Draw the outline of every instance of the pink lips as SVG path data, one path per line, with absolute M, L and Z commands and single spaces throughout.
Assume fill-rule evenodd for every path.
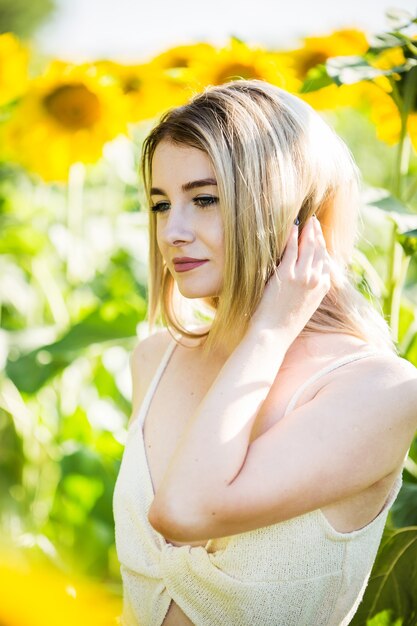
M 173 259 L 174 268 L 176 272 L 183 272 L 188 271 L 197 267 L 207 262 L 207 260 L 202 260 L 186 257 L 177 258 Z

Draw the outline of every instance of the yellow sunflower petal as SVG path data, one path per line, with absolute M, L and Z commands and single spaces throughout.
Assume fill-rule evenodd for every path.
M 95 583 L 65 575 L 51 567 L 41 566 L 32 566 L 27 563 L 6 561 L 3 557 L 0 566 L 0 586 L 2 590 L 0 608 L 0 623 L 5 626 L 65 626 L 72 626 L 76 624 L 87 624 L 91 626 L 116 626 L 121 610 L 121 602 L 119 598 L 112 596 Z
M 334 84 L 325 87 L 316 91 L 308 93 L 298 93 L 297 95 L 308 103 L 317 110 L 328 110 L 343 107 L 351 107 L 362 108 L 363 104 L 364 87 L 362 83 L 354 83 L 356 84 L 338 86 Z
M 381 69 L 386 70 L 403 65 L 405 63 L 405 59 L 402 47 L 395 47 L 382 51 L 376 58 L 371 61 L 371 65 L 377 68 Z
M 366 82 L 364 85 L 364 96 L 369 104 L 370 108 L 370 115 L 371 119 L 375 125 L 377 137 L 381 140 L 391 145 L 397 143 L 399 139 L 401 130 L 401 120 L 399 111 L 391 96 L 382 88 L 372 82 Z
M 355 29 L 343 29 L 334 32 L 330 35 L 315 37 L 308 37 L 304 38 L 304 44 L 301 48 L 291 51 L 294 61 L 294 66 L 300 79 L 304 79 L 309 70 L 319 64 L 325 63 L 328 58 L 339 56 L 360 55 L 367 51 L 369 46 L 365 33 Z
M 265 80 L 290 91 L 295 91 L 299 86 L 299 82 L 295 75 L 292 58 L 287 54 L 275 52 L 270 52 L 261 47 L 253 47 L 235 39 L 231 39 L 227 45 L 219 49 L 216 56 L 211 65 L 206 67 L 205 73 L 201 72 L 204 85 L 217 85 L 240 79 L 256 79 Z
M 0 35 L 0 106 L 5 104 L 21 96 L 26 90 L 28 82 L 28 68 L 29 54 L 27 48 L 23 46 L 13 34 L 9 33 Z
M 414 150 L 417 151 L 417 113 L 413 113 L 411 114 L 410 114 L 408 119 L 407 128 Z
M 114 84 L 105 80 L 96 68 L 90 64 L 77 66 L 55 61 L 47 69 L 43 75 L 31 82 L 30 89 L 23 98 L 2 130 L 3 149 L 5 157 L 22 165 L 31 171 L 39 174 L 47 181 L 66 180 L 71 165 L 76 162 L 93 163 L 102 155 L 103 145 L 120 134 L 127 132 L 127 115 L 126 104 L 120 89 Z
M 122 92 L 127 108 L 127 113 L 129 121 L 134 123 L 154 117 L 169 108 L 183 104 L 189 99 L 193 92 L 192 85 L 195 82 L 191 80 L 188 68 L 184 68 L 188 75 L 181 74 L 181 69 L 171 68 L 165 68 L 158 62 L 151 61 L 145 64 L 137 65 L 107 64 L 107 72 L 117 83 Z

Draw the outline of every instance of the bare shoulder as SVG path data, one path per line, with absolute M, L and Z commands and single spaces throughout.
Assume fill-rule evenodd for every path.
M 130 358 L 130 363 L 132 387 L 132 420 L 138 409 L 142 402 L 150 383 L 169 344 L 173 339 L 167 329 L 163 329 L 139 341 L 131 353 Z
M 417 400 L 417 368 L 410 362 L 394 354 L 387 353 L 360 360 L 351 364 L 356 366 L 355 371 L 353 368 L 351 375 L 357 377 L 358 382 L 362 381 L 362 386 L 370 385 L 373 390 L 378 391 L 384 390 L 397 399 L 402 399 L 405 406 L 411 403 L 414 407 Z
M 323 391 L 330 394 L 341 401 L 345 398 L 351 402 L 354 395 L 353 403 L 367 407 L 370 420 L 374 419 L 399 433 L 404 433 L 399 439 L 410 440 L 417 428 L 417 368 L 410 362 L 394 354 L 387 353 L 355 361 L 347 366 L 335 371 L 331 383 Z
M 143 366 L 148 367 L 158 363 L 162 357 L 169 343 L 173 340 L 171 335 L 168 330 L 162 329 L 143 339 L 138 342 L 132 352 L 130 357 L 130 361 L 132 370 L 136 369 Z

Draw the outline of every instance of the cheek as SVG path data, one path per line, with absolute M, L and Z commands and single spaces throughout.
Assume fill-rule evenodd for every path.
M 207 228 L 210 233 L 211 240 L 218 248 L 222 249 L 224 246 L 224 230 L 223 221 L 219 218 Z

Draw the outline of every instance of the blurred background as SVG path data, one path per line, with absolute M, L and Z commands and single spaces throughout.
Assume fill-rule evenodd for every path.
M 394 6 L 375 0 L 352 0 L 348 3 L 257 0 L 201 3 L 179 0 L 175 3 L 96 0 L 0 0 L 0 626 L 50 626 L 78 624 L 115 624 L 121 607 L 120 572 L 114 545 L 113 491 L 124 447 L 131 396 L 129 356 L 137 340 L 147 335 L 147 215 L 138 168 L 141 142 L 163 111 L 183 103 L 206 87 L 241 78 L 261 78 L 290 91 L 311 104 L 347 142 L 363 174 L 360 237 L 351 268 L 358 287 L 387 318 L 400 355 L 417 366 L 417 52 L 416 3 L 399 0 Z M 414 440 L 404 472 L 404 485 L 390 514 L 367 592 L 352 625 L 417 626 L 417 444 Z

